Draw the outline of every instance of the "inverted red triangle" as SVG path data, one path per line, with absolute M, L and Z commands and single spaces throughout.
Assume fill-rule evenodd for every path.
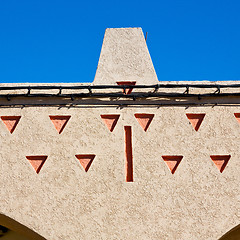
M 101 117 L 109 130 L 110 130 L 111 133 L 114 129 L 120 116 L 119 114 L 104 114 L 106 115 L 101 115 Z
M 121 81 L 119 82 L 115 82 L 119 85 L 130 85 L 134 86 L 136 83 L 136 81 Z M 134 88 L 126 88 L 125 90 L 125 94 L 127 94 L 127 95 L 131 93 L 133 89 Z M 124 93 L 124 88 L 123 91 Z
M 48 156 L 42 155 L 38 155 L 40 156 L 26 156 L 26 157 L 29 161 L 32 166 L 36 172 L 38 174 L 40 171 L 46 160 Z
M 4 123 L 11 134 L 12 134 L 20 120 L 21 116 L 1 116 L 1 118 Z
M 240 113 L 234 113 L 235 116 L 238 122 L 240 123 Z
M 69 120 L 71 116 L 63 116 L 55 115 L 53 116 L 49 116 L 52 122 L 59 134 L 61 134 L 66 125 Z
M 163 159 L 169 168 L 172 174 L 174 174 L 181 161 L 183 157 L 184 156 L 180 156 L 181 155 L 177 156 L 162 156 Z
M 150 125 L 150 123 L 151 123 L 154 116 L 154 114 L 149 114 L 141 113 L 137 113 L 139 114 L 134 114 L 134 115 L 142 128 L 143 128 L 144 131 L 148 131 L 147 130 Z
M 222 173 L 226 166 L 231 156 L 232 155 L 212 155 L 210 156 L 212 160 L 221 173 Z
M 205 116 L 205 114 L 186 114 L 187 117 L 191 123 L 193 127 L 197 132 Z
M 95 155 L 93 154 L 78 154 L 80 155 L 75 155 L 76 157 L 79 161 L 83 168 L 84 168 L 85 172 L 87 172 L 91 165 L 95 157 Z

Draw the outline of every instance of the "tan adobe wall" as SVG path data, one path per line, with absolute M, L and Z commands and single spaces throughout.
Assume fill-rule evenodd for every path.
M 188 239 L 213 240 L 218 239 L 240 222 L 239 201 L 240 137 L 239 108 L 239 97 L 169 98 L 126 99 L 122 98 L 77 98 L 73 99 L 56 97 L 35 98 L 27 97 L 0 98 L 0 138 L 1 142 L 0 163 L 0 213 L 9 217 L 29 228 L 47 240 L 112 239 L 155 239 L 184 240 Z M 109 39 L 105 38 L 98 69 L 93 85 L 104 84 L 117 85 L 117 81 L 131 81 L 136 80 L 136 84 L 168 84 L 164 82 L 158 82 L 144 39 L 141 29 L 107 29 Z M 107 65 L 111 58 L 112 50 L 103 50 L 122 36 L 130 40 L 126 44 L 131 49 L 126 62 L 134 58 L 143 63 L 141 74 L 138 67 L 132 67 L 136 70 L 131 77 L 122 57 L 114 68 Z M 184 92 L 185 88 L 161 89 L 158 92 Z M 212 90 L 206 89 L 189 89 L 193 93 L 202 94 Z M 80 86 L 84 84 L 48 84 L 48 86 Z M 24 86 L 29 84 L 1 84 L 1 86 Z M 133 37 L 138 44 L 130 44 Z M 31 84 L 31 86 L 42 86 L 47 84 Z M 228 89 L 224 92 L 233 92 L 237 89 Z M 57 93 L 59 90 L 51 90 L 47 93 Z M 143 57 L 148 67 L 144 69 Z M 42 92 L 39 90 L 31 90 L 31 93 Z M 26 90 L 14 90 L 16 94 Z M 121 93 L 121 89 L 110 90 Z M 134 47 L 139 48 L 137 56 Z M 138 89 L 133 89 L 131 93 L 136 93 Z M 0 225 L 4 225 L 4 221 L 0 219 Z M 68 93 L 75 90 L 62 90 Z M 107 79 L 103 84 L 100 79 Z M 38 239 L 33 237 L 29 235 L 29 239 Z M 8 90 L 4 93 L 13 93 Z

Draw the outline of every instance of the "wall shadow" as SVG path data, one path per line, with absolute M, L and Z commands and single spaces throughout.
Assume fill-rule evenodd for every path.
M 29 228 L 11 218 L 5 215 L 1 214 L 0 215 L 0 225 L 5 227 L 17 233 L 18 233 L 26 238 L 30 240 L 46 240 L 45 238 L 41 236 L 37 233 Z
M 233 228 L 221 237 L 219 240 L 239 240 L 240 238 L 240 224 L 238 225 L 237 226 Z

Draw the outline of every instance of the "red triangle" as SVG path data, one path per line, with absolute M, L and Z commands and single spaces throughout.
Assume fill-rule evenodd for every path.
M 235 116 L 238 122 L 240 123 L 240 113 L 234 113 Z
M 205 114 L 186 114 L 187 117 L 191 123 L 193 127 L 196 131 L 198 131 L 201 124 L 205 116 Z
M 183 157 L 184 156 L 162 156 L 163 159 L 169 168 L 172 174 L 174 174 Z
M 104 114 L 106 115 L 101 115 L 101 117 L 106 125 L 110 131 L 111 132 L 113 131 L 115 127 L 120 116 L 119 114 Z
M 61 134 L 66 125 L 69 120 L 71 116 L 63 116 L 55 115 L 53 116 L 49 116 L 51 120 L 59 134 Z
M 150 114 L 140 113 L 138 114 L 134 114 L 134 115 L 142 128 L 145 130 L 143 131 L 147 131 L 147 130 L 154 116 L 154 114 Z
M 232 155 L 212 155 L 210 156 L 212 160 L 221 173 L 222 173 L 226 166 L 231 156 Z
M 26 156 L 26 157 L 29 161 L 32 166 L 36 172 L 38 174 L 40 171 L 46 160 L 48 156 L 42 155 L 38 156 Z
M 78 154 L 80 155 L 75 155 L 76 157 L 80 162 L 80 163 L 84 169 L 85 171 L 86 172 L 87 172 L 91 165 L 95 157 L 95 155 L 93 154 Z
M 136 81 L 121 81 L 119 82 L 115 82 L 119 85 L 133 85 L 133 87 L 136 83 Z M 125 91 L 126 96 L 127 95 L 131 93 L 133 89 L 131 88 L 126 88 Z M 123 91 L 124 93 L 124 88 Z
M 22 116 L 1 116 L 2 121 L 3 121 L 7 128 L 10 132 L 12 134 L 16 127 L 21 117 Z

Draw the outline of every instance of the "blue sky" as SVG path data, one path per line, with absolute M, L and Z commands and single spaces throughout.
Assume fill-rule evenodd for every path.
M 0 5 L 0 82 L 93 82 L 100 52 L 105 29 L 109 27 L 142 27 L 143 31 L 148 33 L 147 43 L 158 77 L 159 81 L 170 80 L 240 80 L 240 0 L 203 0 L 199 1 L 191 0 L 155 0 L 135 1 L 127 0 L 116 1 L 44 0 L 39 1 L 27 0 L 1 0 Z

